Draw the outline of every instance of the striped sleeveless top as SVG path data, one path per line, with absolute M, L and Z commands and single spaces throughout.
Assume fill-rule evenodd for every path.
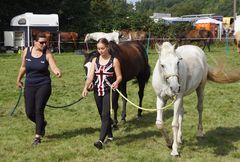
M 112 55 L 109 61 L 106 65 L 101 65 L 99 62 L 99 55 L 96 59 L 95 67 L 94 84 L 94 91 L 98 93 L 98 96 L 104 96 L 106 93 L 110 92 L 111 86 L 111 85 L 116 79 L 116 78 L 113 66 L 113 61 L 114 57 Z

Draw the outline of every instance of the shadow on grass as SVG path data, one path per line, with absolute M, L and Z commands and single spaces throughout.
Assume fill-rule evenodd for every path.
M 116 141 L 116 144 L 119 145 L 123 145 L 128 144 L 135 141 L 140 140 L 145 140 L 151 137 L 155 137 L 154 136 L 161 138 L 159 137 L 163 137 L 162 136 L 159 130 L 156 127 L 156 131 L 144 131 L 140 133 L 134 134 L 129 134 L 125 136 L 117 137 L 115 137 L 114 141 Z
M 141 129 L 147 128 L 147 127 L 151 126 L 157 129 L 155 130 L 157 131 L 144 131 L 138 134 L 134 134 L 125 136 L 120 138 L 116 137 L 116 138 L 120 145 L 121 144 L 130 143 L 128 142 L 134 141 L 138 139 L 144 139 L 155 136 L 160 137 L 161 137 L 161 135 L 160 131 L 156 128 L 155 123 L 156 116 L 156 112 L 152 112 L 144 114 L 141 120 L 137 120 L 137 118 L 134 118 L 128 121 L 127 122 L 123 127 L 124 131 L 128 132 L 133 131 L 138 128 Z M 96 128 L 86 127 L 88 128 L 83 128 L 71 130 L 56 134 L 54 134 L 46 136 L 47 138 L 52 139 L 66 139 L 74 137 L 81 135 L 86 135 L 95 133 L 100 131 L 100 128 Z M 164 111 L 164 118 L 165 120 L 171 117 L 173 113 L 173 110 L 171 109 Z
M 141 119 L 137 119 L 137 117 L 130 119 L 132 120 L 127 120 L 126 125 L 128 126 L 124 129 L 126 129 L 126 131 L 130 131 L 137 128 L 142 128 L 151 126 L 155 126 L 156 119 L 156 115 L 157 115 L 156 111 L 152 112 L 146 113 L 143 113 Z M 172 109 L 168 109 L 164 111 L 164 121 L 165 121 L 172 117 L 173 115 L 173 111 Z
M 219 156 L 223 156 L 227 155 L 232 151 L 236 150 L 237 149 L 234 145 L 234 142 L 236 142 L 240 140 L 240 128 L 238 125 L 237 127 L 229 128 L 223 127 L 219 127 L 214 130 L 208 131 L 203 138 L 198 139 L 198 141 L 196 145 L 200 146 L 200 148 L 205 148 L 205 147 L 209 148 L 209 147 L 214 149 L 214 153 Z
M 136 118 L 134 118 L 126 122 L 126 124 L 122 126 L 124 130 L 124 132 L 133 132 L 130 134 L 128 134 L 124 136 L 118 137 L 115 138 L 118 145 L 124 145 L 137 140 L 146 140 L 147 138 L 154 137 L 161 138 L 162 136 L 162 135 L 160 131 L 156 126 L 155 124 L 156 118 L 156 112 L 148 112 L 150 113 L 145 113 L 143 114 L 141 119 L 139 120 Z M 172 109 L 169 109 L 164 111 L 164 121 L 172 117 L 173 111 Z M 144 129 L 149 128 L 147 127 L 151 127 L 154 129 L 152 130 L 145 131 Z M 138 128 L 141 132 L 139 133 L 134 133 Z M 167 130 L 169 135 L 170 135 L 170 133 L 171 129 L 169 130 Z M 142 130 L 144 131 L 141 131 Z
M 89 127 L 87 128 L 83 128 L 71 130 L 63 132 L 58 134 L 54 134 L 46 136 L 47 138 L 54 139 L 66 139 L 74 137 L 81 135 L 86 135 L 96 133 L 94 132 L 99 131 L 99 128 L 93 128 Z

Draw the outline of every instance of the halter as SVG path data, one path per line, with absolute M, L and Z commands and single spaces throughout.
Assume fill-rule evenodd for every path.
M 176 76 L 179 80 L 179 75 L 177 74 L 164 74 L 164 77 L 166 80 L 171 77 Z
M 167 81 L 168 78 L 176 76 L 179 81 L 179 75 L 177 74 L 172 73 L 171 75 L 171 73 L 169 74 L 164 73 L 164 77 Z M 177 55 L 178 59 L 181 60 L 182 60 L 182 57 L 181 57 Z

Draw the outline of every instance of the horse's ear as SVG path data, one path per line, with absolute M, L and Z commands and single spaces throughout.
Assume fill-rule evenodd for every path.
M 175 51 L 178 47 L 180 45 L 177 43 L 176 42 L 173 46 Z
M 160 46 L 157 42 L 155 45 L 156 52 L 157 51 L 159 54 L 161 51 L 161 44 Z

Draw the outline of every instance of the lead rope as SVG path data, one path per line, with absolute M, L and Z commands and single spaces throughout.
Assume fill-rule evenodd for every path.
M 61 106 L 54 106 L 46 104 L 47 107 L 52 108 L 65 108 L 73 105 L 77 103 L 83 99 L 83 97 L 80 97 L 79 99 L 69 104 Z M 14 113 L 16 109 L 19 104 L 22 94 L 22 88 L 20 88 L 19 96 L 17 102 L 15 106 L 10 114 L 11 117 Z
M 110 89 L 110 115 L 114 114 L 113 113 L 112 99 L 112 93 L 113 89 L 111 87 Z
M 135 104 L 126 97 L 117 89 L 115 89 L 125 100 L 135 107 L 142 110 L 149 111 L 153 111 L 162 110 L 167 108 L 171 106 L 172 106 L 176 99 L 176 96 L 173 96 L 173 99 L 171 103 L 161 108 L 153 109 L 146 108 L 140 107 L 139 106 Z M 110 94 L 110 105 L 111 103 L 110 107 L 111 105 L 110 109 L 111 115 L 113 110 L 112 105 L 112 90 L 113 90 L 111 87 Z
M 17 102 L 15 106 L 10 114 L 11 117 L 14 113 L 20 101 L 22 94 L 22 88 L 20 88 L 20 92 Z

